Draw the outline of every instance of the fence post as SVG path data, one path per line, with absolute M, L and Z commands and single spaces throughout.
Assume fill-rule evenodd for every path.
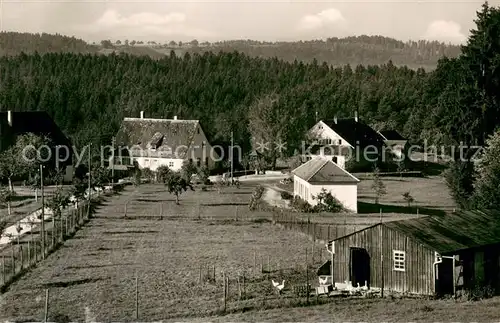
M 256 270 L 256 252 L 254 249 L 254 264 L 253 269 L 254 267 L 254 273 Z
M 21 272 L 24 268 L 24 264 L 23 249 L 21 244 L 20 247 L 20 270 Z
M 29 240 L 28 241 L 28 266 L 31 266 L 32 262 L 31 255 L 31 244 Z
M 6 276 L 5 269 L 5 257 L 6 256 L 2 255 L 2 283 L 5 284 L 6 282 L 6 278 L 5 274 Z
M 12 273 L 14 277 L 16 273 L 15 257 L 14 252 L 15 247 L 13 245 L 11 249 L 12 250 L 11 254 L 12 264 L 13 268 L 12 269 Z
M 49 289 L 46 289 L 45 305 L 44 318 L 44 322 L 47 322 L 48 318 L 49 302 Z

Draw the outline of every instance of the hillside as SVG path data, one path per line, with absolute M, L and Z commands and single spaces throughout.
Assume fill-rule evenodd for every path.
M 333 66 L 352 65 L 377 65 L 384 64 L 391 60 L 396 67 L 406 65 L 414 70 L 421 67 L 427 70 L 435 69 L 438 60 L 444 56 L 455 57 L 460 54 L 460 47 L 448 45 L 442 43 L 425 41 L 412 42 L 404 42 L 381 36 L 364 36 L 341 38 L 330 38 L 325 41 L 320 40 L 293 42 L 279 42 L 275 43 L 246 40 L 227 41 L 212 43 L 199 43 L 195 40 L 189 43 L 177 43 L 173 41 L 163 44 L 152 42 L 145 43 L 132 41 L 124 41 L 125 45 L 120 42 L 113 44 L 109 41 L 104 41 L 100 44 L 91 45 L 80 39 L 60 35 L 1 32 L 0 37 L 0 55 L 15 55 L 22 52 L 29 53 L 67 52 L 74 53 L 93 53 L 108 54 L 113 52 L 141 56 L 146 55 L 157 60 L 167 55 L 173 50 L 177 56 L 182 56 L 186 53 L 203 53 L 209 51 L 216 53 L 237 51 L 253 57 L 268 58 L 276 57 L 288 62 L 300 61 L 311 64 L 315 59 L 320 64 L 324 62 Z

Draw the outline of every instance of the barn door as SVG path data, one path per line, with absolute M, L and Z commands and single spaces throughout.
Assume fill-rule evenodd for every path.
M 370 284 L 370 257 L 366 249 L 362 248 L 358 248 L 350 247 L 350 278 L 353 287 L 357 287 L 358 282 L 360 286 L 364 286 L 366 281 L 368 287 Z

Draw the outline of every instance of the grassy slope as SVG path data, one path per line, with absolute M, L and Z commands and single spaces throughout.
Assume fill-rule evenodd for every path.
M 270 279 L 286 279 L 291 284 L 304 281 L 302 270 L 296 271 L 296 267 L 304 264 L 304 253 L 296 251 L 312 245 L 308 238 L 303 235 L 286 231 L 259 220 L 265 213 L 249 213 L 248 208 L 237 205 L 247 201 L 250 193 L 243 188 L 232 194 L 218 194 L 214 192 L 189 192 L 182 196 L 180 206 L 175 206 L 172 196 L 166 194 L 161 186 L 140 187 L 140 192 L 134 193 L 129 189 L 119 196 L 105 203 L 91 222 L 56 252 L 11 287 L 3 296 L 3 305 L 0 312 L 0 319 L 35 320 L 41 319 L 42 300 L 45 288 L 51 288 L 51 315 L 57 314 L 66 315 L 73 320 L 82 320 L 87 306 L 98 321 L 121 321 L 133 318 L 135 305 L 134 285 L 135 271 L 139 276 L 140 319 L 149 320 L 217 314 L 222 306 L 222 269 L 230 279 L 228 309 L 263 307 L 262 303 L 273 302 L 276 298 L 271 289 Z M 246 289 L 249 299 L 243 302 L 237 302 L 237 274 L 246 272 Z M 268 256 L 273 270 L 269 277 L 253 271 L 254 250 L 257 250 L 257 267 L 260 271 L 260 262 L 267 268 Z M 199 283 L 200 267 L 203 276 L 213 275 L 213 265 L 216 266 L 216 285 L 207 282 Z M 159 219 L 160 205 L 158 200 L 164 200 L 163 220 Z M 123 218 L 125 203 L 130 199 L 134 200 L 127 207 L 127 219 Z M 232 221 L 237 213 L 240 221 Z M 317 254 L 316 265 L 321 262 Z

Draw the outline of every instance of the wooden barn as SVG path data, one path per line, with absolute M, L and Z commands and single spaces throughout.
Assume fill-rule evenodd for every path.
M 332 273 L 336 288 L 345 288 L 346 282 L 354 287 L 367 285 L 371 288 L 388 290 L 403 293 L 423 295 L 437 295 L 454 294 L 461 290 L 469 290 L 479 287 L 490 286 L 495 293 L 500 293 L 500 211 L 466 211 L 444 216 L 419 218 L 380 223 L 329 242 L 327 246 L 332 255 L 332 261 L 325 264 L 318 274 L 324 276 Z

